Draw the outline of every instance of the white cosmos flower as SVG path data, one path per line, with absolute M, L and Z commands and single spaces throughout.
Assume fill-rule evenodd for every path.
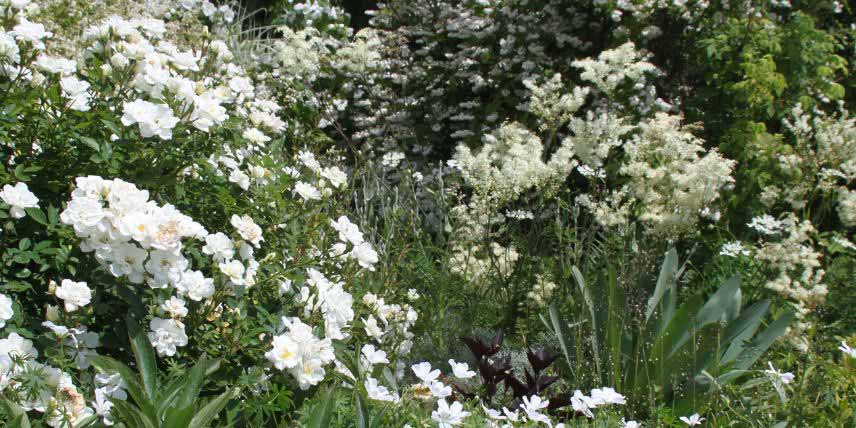
M 470 370 L 467 363 L 459 363 L 451 359 L 447 362 L 449 362 L 450 366 L 455 377 L 461 379 L 468 379 L 473 377 L 477 374 L 474 371 Z
M 3 294 L 0 294 L 0 328 L 5 327 L 7 321 L 11 319 L 14 315 L 12 305 L 12 299 Z
M 688 417 L 686 416 L 681 416 L 679 419 L 683 422 L 689 426 L 694 426 L 701 425 L 701 423 L 706 419 L 697 414 L 697 413 Z
M 636 421 L 626 421 L 622 417 L 621 424 L 622 424 L 620 428 L 642 428 L 642 424 Z
M 469 416 L 471 412 L 464 411 L 461 403 L 457 401 L 450 405 L 443 399 L 437 401 L 437 410 L 433 411 L 431 416 L 434 421 L 438 423 L 438 428 L 449 428 L 460 425 L 465 417 Z
M 8 184 L 4 185 L 2 191 L 0 191 L 0 199 L 11 207 L 10 214 L 13 218 L 21 218 L 25 216 L 25 209 L 38 207 L 39 200 L 33 193 L 29 191 L 28 186 L 22 182 L 18 182 L 13 186 Z
M 64 301 L 65 311 L 72 312 L 84 306 L 88 305 L 91 301 L 92 294 L 90 289 L 85 282 L 75 282 L 68 279 L 63 279 L 60 286 L 56 288 L 55 293 L 56 297 Z

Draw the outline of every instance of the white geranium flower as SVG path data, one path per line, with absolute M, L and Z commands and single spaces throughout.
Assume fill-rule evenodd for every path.
M 25 216 L 25 209 L 38 207 L 39 200 L 28 188 L 26 184 L 22 182 L 18 182 L 13 186 L 6 184 L 0 192 L 0 199 L 11 207 L 10 214 L 13 218 L 21 218 Z
M 612 388 L 608 387 L 597 389 L 593 389 L 591 393 L 591 399 L 599 406 L 606 404 L 618 404 L 622 405 L 626 404 L 626 400 L 624 396 L 618 393 Z
M 841 345 L 838 349 L 840 350 L 846 355 L 852 358 L 856 358 L 856 349 L 850 347 L 846 342 L 847 341 L 842 340 Z
M 85 282 L 75 282 L 68 279 L 63 279 L 60 286 L 56 288 L 55 293 L 56 297 L 64 301 L 64 306 L 66 311 L 71 312 L 75 311 L 80 308 L 88 305 L 91 301 L 92 294 L 90 289 Z
M 389 364 L 389 360 L 387 359 L 387 355 L 385 351 L 378 349 L 372 344 L 365 344 L 361 349 L 362 359 L 361 359 L 364 363 L 364 365 L 370 367 L 377 364 Z
M 683 422 L 689 426 L 694 426 L 701 425 L 701 423 L 706 419 L 697 414 L 697 413 L 688 417 L 686 416 L 681 416 L 679 419 Z
M 450 359 L 449 362 L 450 366 L 455 377 L 461 379 L 468 379 L 473 377 L 477 374 L 474 371 L 470 370 L 467 363 L 459 363 L 454 360 Z
M 369 376 L 368 376 L 364 383 L 369 398 L 378 401 L 395 402 L 399 402 L 399 396 L 390 392 L 387 388 L 379 384 L 377 380 Z
M 431 416 L 434 421 L 438 423 L 438 428 L 450 428 L 462 424 L 464 418 L 470 415 L 471 412 L 463 411 L 463 405 L 457 401 L 450 405 L 443 399 L 437 401 L 438 409 L 433 411 Z
M 159 356 L 174 356 L 178 347 L 185 346 L 188 342 L 188 338 L 184 330 L 184 325 L 179 321 L 171 319 L 153 318 L 150 322 L 150 331 L 148 334 L 149 339 Z
M 439 381 L 432 381 L 427 385 L 431 394 L 435 398 L 442 399 L 451 396 L 452 392 L 451 387 L 446 385 Z
M 411 369 L 417 378 L 421 380 L 423 384 L 428 385 L 439 377 L 440 373 L 439 369 L 432 370 L 430 362 L 421 362 L 411 366 Z

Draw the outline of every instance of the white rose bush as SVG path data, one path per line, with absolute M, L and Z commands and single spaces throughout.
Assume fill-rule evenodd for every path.
M 0 427 L 311 427 L 480 428 L 842 426 L 856 422 L 856 332 L 852 306 L 856 301 L 856 123 L 847 107 L 853 96 L 854 11 L 845 2 L 583 1 L 440 0 L 428 3 L 394 0 L 368 5 L 348 0 L 209 1 L 203 0 L 112 1 L 0 0 Z

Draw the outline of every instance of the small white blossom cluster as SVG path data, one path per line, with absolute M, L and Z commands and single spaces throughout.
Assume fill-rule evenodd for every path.
M 449 268 L 451 272 L 462 276 L 474 284 L 479 284 L 492 275 L 497 275 L 506 279 L 514 270 L 520 255 L 513 246 L 505 247 L 496 242 L 492 242 L 485 248 L 474 244 L 468 247 L 457 245 L 452 249 L 452 255 L 449 261 Z
M 527 294 L 528 301 L 525 303 L 536 308 L 540 308 L 546 306 L 552 297 L 554 292 L 558 287 L 556 283 L 552 281 L 548 275 L 542 274 L 538 274 L 536 277 L 536 281 L 533 287 Z
M 651 232 L 674 235 L 694 229 L 700 217 L 718 220 L 720 215 L 713 204 L 720 196 L 720 192 L 735 181 L 731 175 L 735 162 L 722 157 L 714 148 L 704 153 L 703 141 L 693 135 L 680 124 L 681 117 L 658 113 L 653 120 L 640 124 L 640 134 L 624 145 L 629 160 L 621 168 L 621 173 L 629 177 L 628 191 L 641 203 L 643 211 L 639 219 L 648 225 Z
M 789 338 L 799 349 L 808 350 L 808 343 L 802 333 L 811 326 L 805 318 L 825 301 L 828 291 L 827 286 L 822 282 L 825 272 L 822 268 L 823 254 L 815 249 L 813 237 L 817 233 L 809 220 L 801 221 L 792 213 L 779 220 L 767 215 L 754 218 L 749 226 L 756 229 L 764 235 L 754 252 L 757 259 L 765 263 L 775 277 L 764 285 L 793 303 L 798 321 L 791 327 Z

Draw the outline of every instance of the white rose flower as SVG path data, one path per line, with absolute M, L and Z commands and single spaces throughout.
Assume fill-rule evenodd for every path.
M 60 286 L 56 288 L 55 293 L 56 297 L 64 301 L 64 306 L 66 311 L 71 312 L 75 311 L 80 308 L 88 305 L 91 301 L 92 294 L 90 289 L 85 282 L 75 282 L 68 279 L 63 279 Z
M 240 216 L 232 215 L 231 220 L 231 225 L 236 228 L 239 234 L 244 240 L 248 241 L 258 248 L 260 245 L 260 241 L 264 240 L 262 236 L 262 230 L 254 221 L 250 216 L 246 215 Z
M 12 186 L 8 184 L 4 186 L 2 191 L 0 191 L 0 199 L 11 207 L 10 214 L 13 218 L 21 218 L 25 216 L 25 209 L 38 207 L 39 199 L 30 191 L 25 183 L 19 182 Z
M 13 316 L 12 299 L 3 294 L 0 294 L 0 328 L 5 327 L 6 321 L 10 320 Z
M 188 338 L 184 330 L 184 325 L 179 321 L 171 319 L 153 318 L 150 322 L 150 331 L 148 335 L 150 342 L 156 350 L 159 356 L 171 356 L 175 355 L 177 348 L 187 345 Z
M 321 200 L 321 194 L 319 190 L 314 186 L 308 183 L 302 181 L 298 181 L 294 187 L 294 191 L 300 195 L 304 200 Z

